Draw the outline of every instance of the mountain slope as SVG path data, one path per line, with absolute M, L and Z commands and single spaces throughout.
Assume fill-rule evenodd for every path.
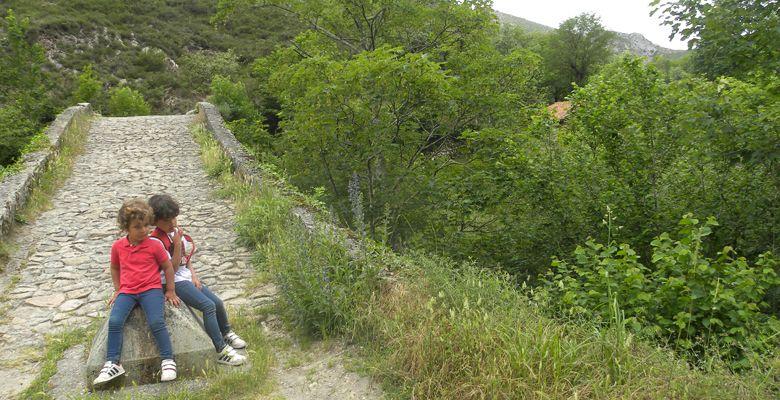
M 628 52 L 635 55 L 651 58 L 655 56 L 662 55 L 672 58 L 677 58 L 685 54 L 686 50 L 675 50 L 656 45 L 639 33 L 630 33 L 614 32 L 617 36 L 612 44 L 612 48 L 615 53 L 619 53 Z M 519 17 L 508 14 L 495 10 L 498 19 L 501 24 L 514 25 L 521 27 L 528 32 L 547 33 L 554 31 L 555 28 L 541 24 Z

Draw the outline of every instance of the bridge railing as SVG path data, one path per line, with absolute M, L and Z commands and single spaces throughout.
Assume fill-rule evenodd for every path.
M 26 202 L 37 181 L 45 171 L 50 162 L 57 157 L 67 136 L 73 134 L 75 129 L 89 129 L 82 127 L 77 123 L 93 115 L 90 103 L 81 103 L 76 106 L 70 107 L 60 113 L 47 129 L 46 132 L 51 144 L 45 149 L 30 153 L 24 155 L 22 171 L 5 176 L 0 183 L 0 238 L 6 235 L 13 225 L 16 213 Z

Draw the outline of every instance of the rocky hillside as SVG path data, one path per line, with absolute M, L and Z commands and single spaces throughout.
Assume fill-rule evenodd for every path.
M 256 8 L 240 15 L 225 25 L 215 25 L 210 21 L 216 12 L 217 0 L 189 0 L 182 2 L 150 0 L 80 0 L 58 1 L 28 0 L 2 0 L 0 4 L 0 17 L 4 17 L 9 9 L 13 10 L 19 19 L 29 18 L 29 37 L 43 46 L 48 62 L 45 68 L 50 77 L 49 81 L 57 83 L 50 89 L 63 106 L 69 102 L 68 97 L 74 88 L 76 75 L 87 65 L 91 64 L 106 89 L 125 84 L 141 92 L 152 107 L 154 114 L 177 114 L 185 112 L 207 93 L 209 81 L 205 83 L 198 72 L 209 69 L 216 60 L 226 60 L 232 69 L 220 73 L 227 76 L 246 68 L 256 57 L 267 54 L 278 44 L 291 38 L 297 31 L 295 22 L 278 12 L 265 8 Z
M 687 52 L 683 50 L 675 50 L 656 45 L 639 33 L 629 33 L 615 32 L 617 36 L 612 45 L 614 52 L 619 53 L 628 52 L 636 55 L 651 58 L 655 56 L 662 55 L 672 58 L 678 58 Z M 544 33 L 554 31 L 554 28 L 515 16 L 497 11 L 495 11 L 500 23 L 507 24 L 517 25 L 529 32 L 535 32 Z

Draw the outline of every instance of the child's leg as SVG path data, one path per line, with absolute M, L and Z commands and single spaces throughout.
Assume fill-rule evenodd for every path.
M 215 310 L 217 319 L 219 326 L 220 331 L 223 336 L 230 332 L 231 328 L 228 321 L 228 316 L 222 300 L 216 295 L 208 289 L 207 285 L 202 285 L 201 292 L 213 302 L 215 306 Z
M 119 364 L 123 342 L 123 328 L 126 320 L 130 313 L 137 303 L 136 295 L 120 293 L 116 298 L 111 309 L 108 326 L 107 345 L 107 351 L 106 360 L 111 361 Z
M 206 290 L 202 291 L 195 287 L 191 281 L 175 282 L 176 293 L 178 297 L 188 305 L 202 312 L 203 316 L 204 328 L 211 339 L 217 352 L 219 352 L 226 346 L 222 335 L 220 329 L 217 316 L 217 308 L 212 300 L 204 294 Z M 205 289 L 205 285 L 201 288 Z
M 164 303 L 165 301 L 162 289 L 151 289 L 139 294 L 139 302 L 145 314 L 149 326 L 155 339 L 160 355 L 161 359 L 173 359 L 173 354 L 171 341 L 164 318 Z

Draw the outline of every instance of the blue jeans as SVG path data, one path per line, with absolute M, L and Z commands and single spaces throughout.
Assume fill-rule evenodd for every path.
M 207 333 L 210 337 L 217 352 L 222 351 L 225 346 L 223 336 L 230 331 L 227 314 L 222 300 L 220 299 L 203 284 L 199 290 L 191 281 L 180 281 L 175 283 L 175 290 L 178 297 L 186 304 L 202 312 L 204 327 Z
M 152 289 L 136 294 L 130 294 L 120 293 L 116 298 L 110 313 L 108 327 L 107 350 L 107 360 L 119 363 L 120 359 L 123 341 L 123 328 L 128 315 L 138 303 L 144 312 L 160 353 L 161 359 L 173 359 L 173 354 L 171 342 L 163 314 L 165 301 L 162 289 Z

